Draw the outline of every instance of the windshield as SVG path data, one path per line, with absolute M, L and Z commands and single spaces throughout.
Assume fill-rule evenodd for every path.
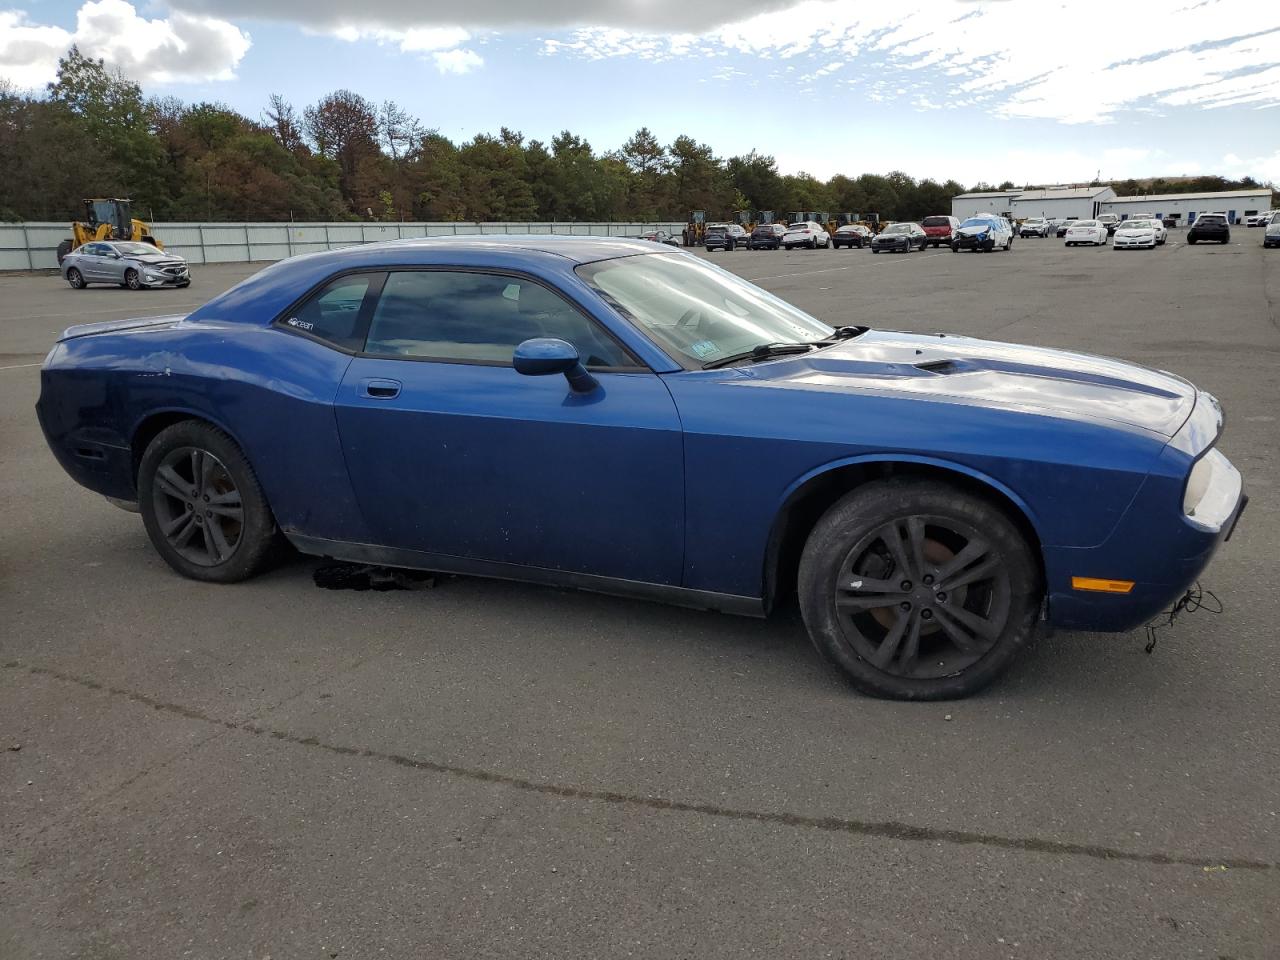
M 1032 217 L 1024 221 L 1024 223 L 1029 224 L 1035 224 L 1037 225 L 1045 222 L 1044 218 L 1036 217 Z
M 1121 224 L 1121 228 L 1127 230 L 1149 230 L 1153 229 L 1152 222 L 1145 220 L 1129 220 Z
M 930 227 L 949 226 L 950 222 L 948 218 L 943 216 L 934 216 L 932 217 L 926 217 L 922 222 L 923 227 Z
M 994 225 L 994 221 L 986 218 L 975 218 L 966 219 L 961 225 L 962 228 L 967 227 L 990 227 Z
M 1090 220 L 1084 221 L 1076 221 L 1071 224 L 1072 228 L 1081 227 L 1093 227 L 1097 226 L 1097 222 Z
M 908 234 L 911 232 L 911 228 L 909 224 L 891 224 L 882 231 L 885 234 Z
M 821 341 L 832 336 L 834 329 L 747 281 L 699 259 L 678 254 L 632 255 L 578 266 L 577 274 L 672 356 L 694 367 L 765 344 Z
M 138 242 L 117 242 L 113 245 L 117 251 L 124 255 L 132 256 L 154 254 L 159 252 L 157 247 L 150 244 Z

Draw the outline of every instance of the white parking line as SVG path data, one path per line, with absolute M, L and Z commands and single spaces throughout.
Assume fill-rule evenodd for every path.
M 813 275 L 850 269 L 854 264 L 843 266 L 778 275 L 755 277 L 743 277 L 750 282 Z M 917 260 L 946 255 L 939 253 L 932 253 L 923 257 L 908 255 L 904 260 L 891 262 L 911 262 Z
M 28 320 L 43 319 L 65 319 L 113 313 L 118 313 L 121 307 L 93 310 L 78 311 L 70 313 L 62 313 L 34 315 L 30 314 L 22 315 L 20 319 Z M 179 308 L 185 308 L 201 306 L 205 301 L 170 303 L 164 306 Z
M 4 366 L 0 367 L 0 371 L 7 370 L 18 369 L 41 366 L 43 362 L 36 362 L 34 363 L 23 364 Z
M 768 280 L 832 272 L 850 269 L 851 265 L 792 273 L 780 275 L 767 276 L 751 278 L 744 278 L 751 282 L 757 282 L 761 280 Z

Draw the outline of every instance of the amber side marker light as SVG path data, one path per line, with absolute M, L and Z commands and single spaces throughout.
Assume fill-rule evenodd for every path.
M 1131 592 L 1135 585 L 1134 581 L 1084 577 L 1072 577 L 1072 589 L 1082 591 L 1127 594 Z

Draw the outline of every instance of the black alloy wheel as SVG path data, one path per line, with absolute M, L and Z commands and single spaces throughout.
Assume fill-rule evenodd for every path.
M 172 449 L 157 466 L 153 487 L 154 508 L 166 541 L 173 550 L 188 561 L 200 566 L 215 566 L 230 560 L 240 544 L 244 523 L 244 512 L 241 494 L 227 468 L 214 454 L 200 448 L 183 446 Z
M 226 583 L 240 581 L 258 572 L 267 564 L 279 537 L 273 516 L 254 473 L 239 447 L 221 430 L 200 421 L 182 421 L 161 431 L 149 444 L 140 462 L 138 482 L 139 505 L 150 539 L 162 558 L 180 573 L 194 579 Z
M 1037 561 L 1016 525 L 995 504 L 932 480 L 904 479 L 874 482 L 847 494 L 822 517 L 806 544 L 801 562 L 798 590 L 804 620 L 817 649 L 865 693 L 901 699 L 942 699 L 969 695 L 994 680 L 1033 635 L 1041 592 Z

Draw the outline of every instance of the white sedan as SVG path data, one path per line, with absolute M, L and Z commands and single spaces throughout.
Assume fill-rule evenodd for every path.
M 1117 228 L 1113 238 L 1113 250 L 1134 248 L 1153 249 L 1164 242 L 1162 225 L 1157 226 L 1157 221 L 1142 219 L 1129 219 L 1121 223 Z
M 1065 245 L 1068 247 L 1080 244 L 1105 245 L 1108 239 L 1107 227 L 1103 224 L 1096 220 L 1081 220 L 1072 222 L 1065 233 Z

